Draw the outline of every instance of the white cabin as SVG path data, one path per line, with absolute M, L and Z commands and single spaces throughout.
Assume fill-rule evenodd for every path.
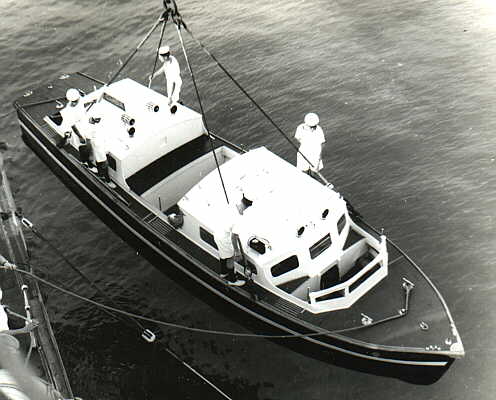
M 87 133 L 88 128 L 104 132 L 105 145 L 109 155 L 109 171 L 111 178 L 122 187 L 129 188 L 126 181 L 134 174 L 166 154 L 186 143 L 206 133 L 201 115 L 188 107 L 178 104 L 176 113 L 172 114 L 169 109 L 167 97 L 131 79 L 127 78 L 97 89 L 80 99 L 87 105 L 93 101 L 97 101 L 84 115 L 85 121 L 76 124 L 84 137 Z M 86 121 L 91 117 L 101 117 L 101 123 L 90 126 Z M 44 119 L 54 128 L 53 122 L 46 118 Z
M 184 224 L 180 229 L 182 233 L 213 254 L 217 254 L 214 233 L 229 224 L 229 220 L 234 220 L 234 232 L 238 234 L 246 257 L 249 262 L 253 280 L 280 296 L 313 312 L 320 312 L 348 307 L 387 275 L 387 254 L 384 240 L 380 242 L 357 227 L 349 217 L 345 201 L 338 193 L 324 186 L 263 147 L 235 157 L 224 163 L 220 168 L 230 204 L 226 202 L 218 171 L 212 171 L 187 193 L 177 204 L 184 215 Z M 368 265 L 364 266 L 345 283 L 338 280 L 351 270 L 359 258 L 369 253 Z M 244 190 L 249 190 L 253 204 L 244 210 L 242 216 L 233 211 L 233 205 L 240 205 Z M 343 249 L 351 230 L 358 237 L 355 243 Z M 237 270 L 244 274 L 244 267 L 238 263 Z
M 179 105 L 176 114 L 171 114 L 166 97 L 130 79 L 124 79 L 90 93 L 81 99 L 86 104 L 96 101 L 83 117 L 101 117 L 101 122 L 95 125 L 82 124 L 82 129 L 100 130 L 104 133 L 111 178 L 121 187 L 145 203 L 161 219 L 167 221 L 166 210 L 177 206 L 183 215 L 183 225 L 177 228 L 179 232 L 215 257 L 219 256 L 213 233 L 226 229 L 226 225 L 234 225 L 233 232 L 238 234 L 247 265 L 236 264 L 237 271 L 277 295 L 313 313 L 335 310 L 349 307 L 387 275 L 388 258 L 385 237 L 378 240 L 355 224 L 348 214 L 345 200 L 335 191 L 323 185 L 263 147 L 241 154 L 226 146 L 218 147 L 215 152 L 229 200 L 228 206 L 212 152 L 207 152 L 187 157 L 189 152 L 195 152 L 196 144 L 205 139 L 206 134 L 201 115 L 187 107 Z M 254 202 L 240 216 L 234 207 L 240 205 L 243 195 Z M 62 129 L 47 117 L 46 121 L 63 136 Z M 182 160 L 169 156 L 175 151 L 181 149 Z M 170 163 L 182 162 L 169 171 L 163 171 Z M 148 183 L 138 191 L 135 186 L 144 181 Z

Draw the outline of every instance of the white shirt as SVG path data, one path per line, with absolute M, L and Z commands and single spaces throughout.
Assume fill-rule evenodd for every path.
M 93 150 L 93 154 L 96 162 L 103 162 L 107 160 L 106 155 L 107 151 L 106 150 L 105 132 L 99 129 L 93 125 L 92 135 L 91 140 Z
M 173 82 L 182 83 L 182 80 L 180 74 L 180 69 L 179 64 L 177 60 L 174 56 L 169 56 L 168 60 L 166 59 L 163 64 L 162 66 L 157 73 L 163 72 L 167 80 Z
M 316 129 L 311 129 L 307 124 L 300 124 L 297 129 L 295 135 L 295 139 L 299 141 L 300 143 L 299 151 L 304 155 L 313 166 L 312 167 L 299 152 L 297 155 L 297 168 L 303 171 L 310 169 L 314 171 L 320 171 L 323 167 L 321 156 L 322 144 L 325 143 L 325 137 L 321 127 L 317 125 Z
M 235 251 L 232 239 L 233 235 L 233 231 L 236 232 L 236 224 L 239 218 L 239 212 L 236 207 L 236 206 L 230 205 L 226 206 L 225 214 L 220 216 L 224 218 L 224 220 L 220 227 L 214 233 L 214 239 L 217 245 L 219 253 L 220 258 L 224 259 L 229 258 L 234 256 Z
M 81 120 L 81 119 L 85 114 L 84 104 L 80 100 L 74 107 L 70 103 L 65 107 L 60 112 L 62 119 L 62 123 L 61 125 L 64 132 L 68 131 L 72 133 L 71 127 Z

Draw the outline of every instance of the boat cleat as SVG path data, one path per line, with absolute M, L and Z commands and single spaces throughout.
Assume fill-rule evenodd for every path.
M 419 326 L 422 331 L 426 331 L 429 330 L 429 326 L 426 322 L 422 321 L 419 324 Z
M 367 326 L 373 323 L 373 319 L 365 314 L 361 313 L 362 319 L 361 317 L 361 321 L 362 325 Z
M 408 292 L 412 290 L 415 286 L 416 285 L 407 279 L 403 277 L 403 282 L 402 287 Z
M 141 337 L 146 341 L 150 343 L 152 343 L 156 340 L 156 336 L 151 330 L 147 329 L 145 329 L 142 333 Z

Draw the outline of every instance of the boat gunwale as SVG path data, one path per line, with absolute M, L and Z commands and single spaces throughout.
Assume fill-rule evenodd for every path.
M 235 292 L 271 313 L 276 314 L 300 328 L 312 331 L 305 333 L 322 333 L 322 337 L 327 337 L 356 346 L 363 350 L 376 350 L 389 352 L 421 354 L 435 356 L 446 356 L 452 358 L 461 357 L 457 352 L 447 351 L 430 351 L 422 348 L 379 345 L 370 343 L 327 331 L 303 320 L 295 318 L 289 314 L 281 311 L 269 303 L 260 301 L 254 302 L 245 290 L 229 287 L 231 291 Z M 111 213 L 115 214 L 95 193 L 84 185 L 79 178 L 75 177 L 73 172 L 47 146 L 43 144 L 42 140 L 23 123 L 21 115 L 32 125 L 33 129 L 37 131 L 55 148 L 53 141 L 44 133 L 44 129 L 23 106 L 15 102 L 14 105 L 18 113 L 21 124 L 46 150 L 40 149 L 53 159 L 66 174 L 73 175 L 73 180 L 74 185 L 85 188 L 87 192 L 105 207 L 109 209 Z M 156 248 L 155 252 L 164 255 L 166 259 L 203 286 L 238 308 L 244 309 L 248 313 L 280 330 L 291 333 L 305 334 L 294 330 L 247 308 L 242 304 L 217 289 L 197 276 L 174 260 L 161 249 L 150 243 L 149 244 Z M 209 275 L 219 282 L 224 283 L 212 270 L 195 258 L 190 256 L 179 246 L 145 222 L 128 206 L 124 208 L 122 204 L 118 204 L 120 208 L 143 227 L 162 240 L 172 249 L 204 272 L 208 271 Z M 359 357 L 367 358 L 382 362 L 399 362 L 403 364 L 402 360 L 388 360 L 382 357 L 376 357 L 333 345 L 311 337 L 302 337 L 305 339 L 341 352 L 349 353 Z M 445 302 L 439 292 L 418 265 L 405 254 L 406 258 L 421 274 L 435 291 L 437 295 L 440 299 L 452 325 L 453 321 Z M 59 154 L 76 168 L 78 167 L 73 161 L 59 150 Z M 134 228 L 129 232 L 142 236 L 145 241 L 150 241 Z M 107 189 L 106 197 L 113 198 L 111 191 Z M 416 366 L 418 363 L 407 361 L 403 363 Z M 130 224 L 123 220 L 124 226 Z M 117 213 L 116 218 L 123 219 Z M 392 245 L 396 248 L 396 245 L 389 240 Z M 399 252 L 404 253 L 401 249 L 397 248 Z M 78 171 L 83 172 L 80 166 Z M 99 187 L 104 185 L 94 185 Z M 409 349 L 413 351 L 405 351 Z

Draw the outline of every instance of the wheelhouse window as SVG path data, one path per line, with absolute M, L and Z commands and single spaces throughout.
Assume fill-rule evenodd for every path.
M 205 242 L 209 244 L 209 245 L 217 250 L 218 250 L 218 247 L 214 239 L 214 236 L 204 228 L 200 227 L 199 230 L 200 234 L 200 238 Z
M 325 236 L 313 245 L 309 250 L 311 259 L 314 259 L 321 254 L 330 247 L 332 243 L 331 239 L 330 234 L 328 234 Z
M 297 257 L 298 256 L 294 255 L 290 257 L 273 266 L 271 269 L 271 273 L 273 277 L 276 277 L 282 275 L 295 269 L 299 267 L 299 262 Z
M 342 232 L 346 224 L 346 218 L 344 214 L 343 214 L 338 221 L 337 225 L 338 233 L 339 235 Z

